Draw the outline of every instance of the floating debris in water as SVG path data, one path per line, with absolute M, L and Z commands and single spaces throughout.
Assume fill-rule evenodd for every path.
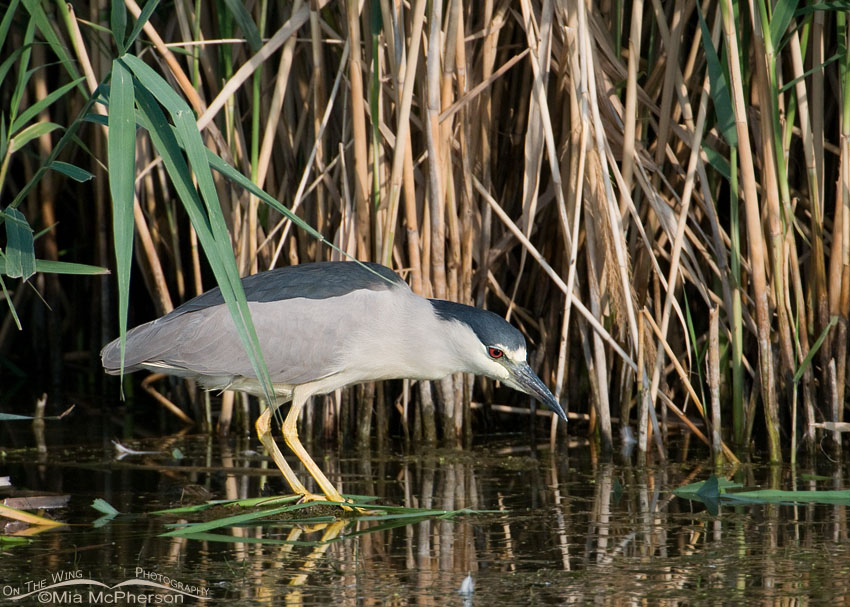
M 63 508 L 67 507 L 70 497 L 69 493 L 62 495 L 35 495 L 19 497 L 8 497 L 2 500 L 2 505 L 21 510 L 42 510 Z
M 134 450 L 125 446 L 116 440 L 111 441 L 117 453 L 116 458 L 119 460 L 128 455 L 144 455 L 161 454 L 161 451 L 144 451 Z

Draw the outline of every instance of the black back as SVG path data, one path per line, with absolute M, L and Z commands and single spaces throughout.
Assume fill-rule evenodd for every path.
M 365 261 L 362 266 L 355 262 L 320 262 L 278 268 L 245 277 L 241 282 L 248 302 L 270 302 L 296 298 L 323 299 L 341 296 L 352 291 L 364 289 L 373 290 L 384 290 L 407 284 L 394 272 L 385 266 Z M 174 316 L 225 304 L 219 287 L 216 287 L 178 306 L 169 316 Z

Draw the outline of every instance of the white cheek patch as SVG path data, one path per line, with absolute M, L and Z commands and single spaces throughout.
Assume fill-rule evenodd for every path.
M 518 362 L 525 362 L 527 359 L 527 353 L 524 347 L 521 346 L 515 349 L 511 349 L 505 348 L 504 351 L 508 358 L 513 361 Z
M 497 363 L 493 365 L 493 375 L 498 378 L 502 380 L 507 380 L 510 375 L 507 370 L 503 365 Z

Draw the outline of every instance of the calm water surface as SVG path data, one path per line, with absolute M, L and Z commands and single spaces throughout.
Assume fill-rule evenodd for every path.
M 94 421 L 89 425 L 49 421 L 43 444 L 28 422 L 6 423 L 0 433 L 0 476 L 9 476 L 16 493 L 69 495 L 67 507 L 47 512 L 67 525 L 43 531 L 10 523 L 4 536 L 28 537 L 27 543 L 3 543 L 0 555 L 0 605 L 93 604 L 353 605 L 715 605 L 850 605 L 850 555 L 846 505 L 723 505 L 715 516 L 701 504 L 673 496 L 674 488 L 708 478 L 711 472 L 707 453 L 680 443 L 668 462 L 640 468 L 621 455 L 606 463 L 579 439 L 551 451 L 530 446 L 529 434 L 494 437 L 467 450 L 339 452 L 313 444 L 307 448 L 344 493 L 380 496 L 381 503 L 452 510 L 465 508 L 490 511 L 414 522 L 386 530 L 379 520 L 348 520 L 335 525 L 266 521 L 228 529 L 200 539 L 161 536 L 175 520 L 149 513 L 190 500 L 258 497 L 266 490 L 286 492 L 253 436 L 220 440 L 200 435 L 121 440 L 130 448 L 157 453 L 117 457 L 108 431 Z M 846 468 L 822 456 L 817 466 L 773 471 L 762 465 L 745 465 L 727 474 L 749 488 L 844 489 L 850 485 Z M 90 506 L 99 497 L 122 513 L 106 521 Z M 70 583 L 37 592 L 67 577 Z M 139 584 L 144 581 L 169 586 L 169 590 Z

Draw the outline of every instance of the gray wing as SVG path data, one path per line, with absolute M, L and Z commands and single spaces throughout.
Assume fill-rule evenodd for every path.
M 368 312 L 370 290 L 360 290 L 338 297 L 319 299 L 297 298 L 266 302 L 248 302 L 272 381 L 277 384 L 293 385 L 321 379 L 342 370 L 346 339 Z M 226 306 L 216 305 L 189 312 L 167 316 L 128 331 L 124 370 L 130 372 L 145 368 L 158 368 L 171 374 L 200 378 L 216 378 L 225 383 L 229 379 L 256 377 Z M 105 347 L 102 353 L 103 363 L 108 372 L 118 373 L 119 345 L 116 339 Z
M 243 285 L 267 365 L 275 383 L 296 384 L 326 377 L 340 370 L 340 340 L 369 312 L 363 306 L 369 295 L 397 288 L 408 289 L 406 283 L 388 267 L 370 263 L 364 266 L 351 262 L 325 262 L 280 268 L 243 278 Z M 154 368 L 173 374 L 190 377 L 211 377 L 224 384 L 230 378 L 255 378 L 254 372 L 217 287 L 179 306 L 168 315 L 127 332 L 125 372 Z M 104 368 L 110 373 L 119 373 L 119 340 L 114 340 L 101 352 Z

